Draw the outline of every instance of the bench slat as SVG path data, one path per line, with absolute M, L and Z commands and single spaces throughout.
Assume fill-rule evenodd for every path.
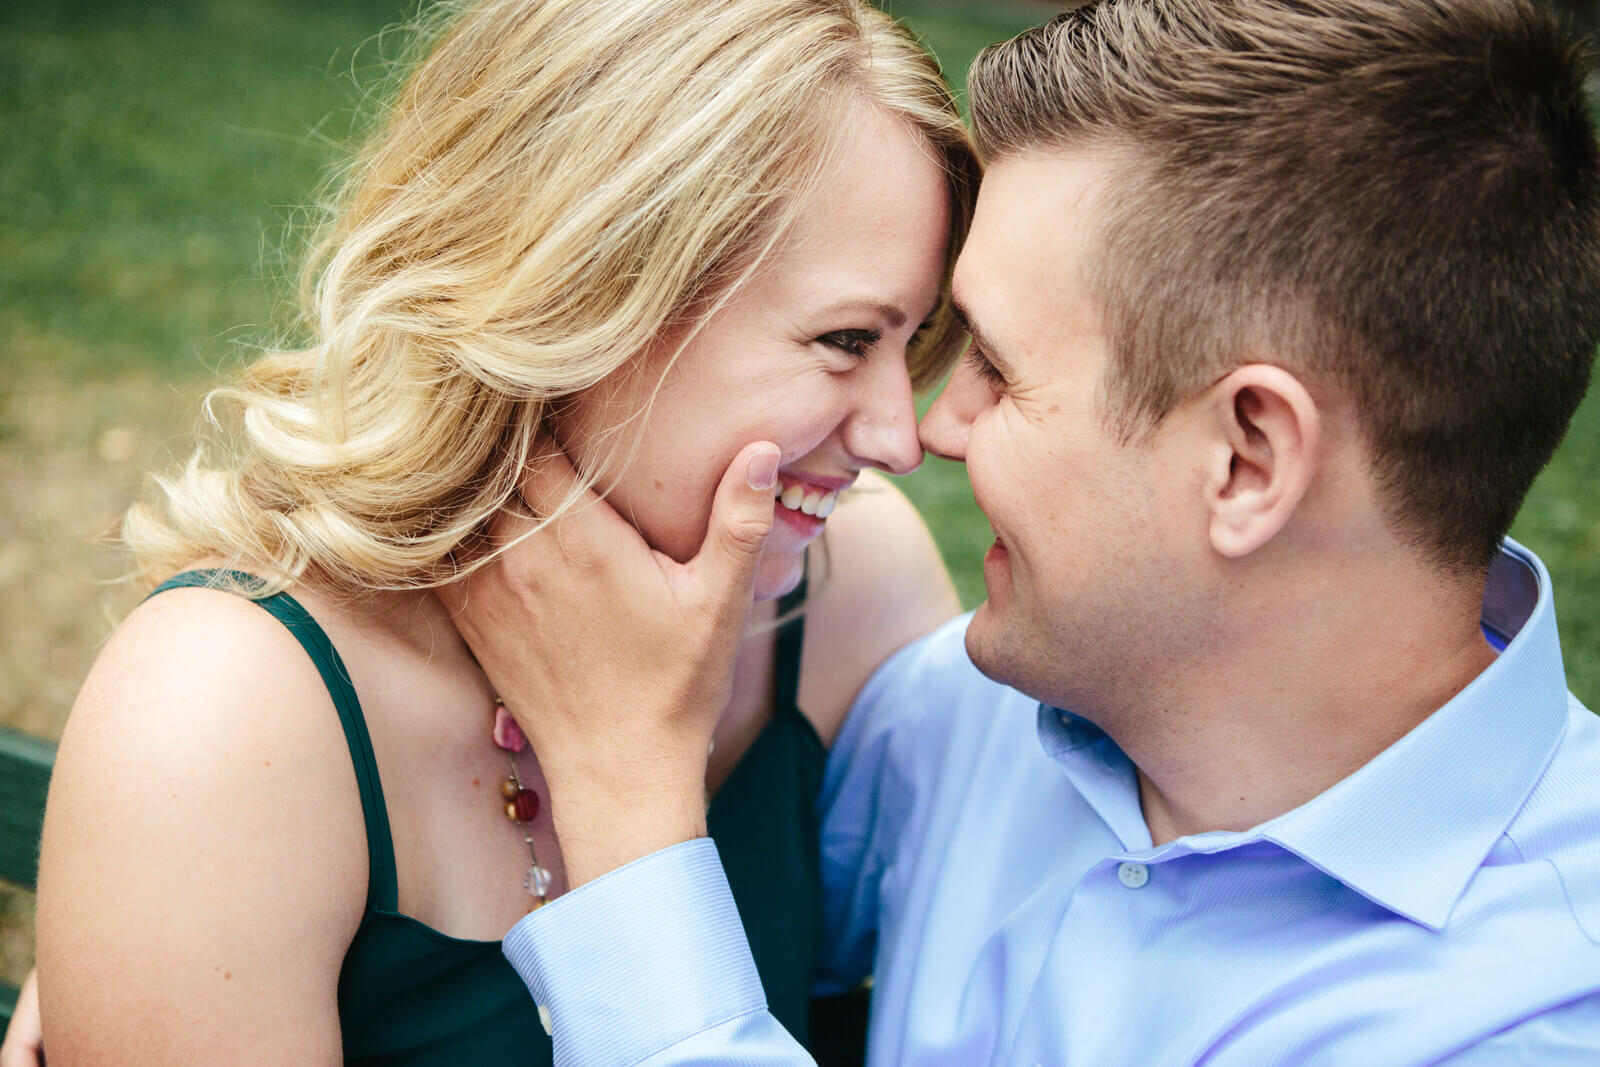
M 14 1013 L 16 1000 L 19 994 L 19 989 L 0 982 L 0 1040 L 2 1040 Z
M 0 728 L 0 879 L 34 889 L 37 871 L 37 849 L 47 789 L 55 752 L 54 746 L 43 740 Z M 5 1033 L 14 1012 L 19 989 L 0 981 L 0 1038 Z
M 0 878 L 33 889 L 37 872 L 37 849 L 47 789 L 55 752 L 54 746 L 43 740 L 0 728 Z

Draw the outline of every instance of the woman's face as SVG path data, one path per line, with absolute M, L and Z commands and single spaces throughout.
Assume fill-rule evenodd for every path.
M 821 533 L 837 493 L 848 487 L 863 467 L 908 474 L 922 459 L 905 354 L 913 335 L 937 304 L 950 229 L 948 185 L 931 155 L 908 126 L 883 112 L 863 106 L 828 171 L 805 203 L 796 229 L 756 278 L 708 321 L 650 397 L 674 346 L 668 343 L 575 401 L 555 428 L 561 444 L 585 470 L 611 447 L 597 436 L 650 406 L 639 433 L 637 450 L 619 478 L 603 470 L 599 480 L 613 506 L 634 523 L 651 546 L 682 562 L 694 556 L 705 537 L 716 486 L 737 452 L 748 443 L 769 439 L 782 449 L 775 523 L 756 583 L 757 598 L 774 598 L 793 588 L 801 577 L 805 547 Z M 625 455 L 633 438 L 627 430 L 619 437 Z

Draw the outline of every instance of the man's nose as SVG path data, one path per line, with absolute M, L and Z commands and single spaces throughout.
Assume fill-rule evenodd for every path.
M 976 372 L 963 363 L 958 363 L 944 389 L 924 417 L 920 429 L 920 443 L 929 453 L 953 461 L 964 462 L 971 423 L 983 406 L 992 401 L 992 391 Z

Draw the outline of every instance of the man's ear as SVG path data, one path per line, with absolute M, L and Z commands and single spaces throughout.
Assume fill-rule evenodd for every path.
M 1238 559 L 1264 546 L 1284 528 L 1307 492 L 1316 469 L 1322 416 L 1310 393 L 1292 373 L 1269 364 L 1250 364 L 1237 369 L 1207 390 L 1203 402 L 1210 447 L 1205 487 L 1211 545 L 1220 555 Z

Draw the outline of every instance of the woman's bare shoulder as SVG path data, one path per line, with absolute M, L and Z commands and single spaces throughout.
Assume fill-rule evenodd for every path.
M 91 1058 L 113 1048 L 227 1063 L 226 1047 L 270 1048 L 311 1063 L 338 1049 L 336 993 L 340 961 L 363 911 L 367 862 L 359 794 L 341 726 L 319 674 L 292 634 L 261 607 L 231 593 L 186 588 L 163 593 L 138 607 L 108 641 L 83 685 L 64 732 L 52 780 L 41 849 L 38 943 L 43 998 L 52 1003 L 50 1046 Z M 136 973 L 145 977 L 109 996 L 102 983 L 105 973 Z M 295 1034 L 274 1031 L 275 1019 L 298 1017 L 306 1024 Z
M 341 765 L 349 764 L 337 716 L 322 677 L 298 640 L 283 623 L 246 597 L 214 589 L 176 589 L 146 600 L 117 628 L 94 663 L 75 702 L 62 741 L 62 747 L 116 748 L 115 758 L 181 763 L 223 753 L 251 752 L 259 748 L 288 747 L 315 762 L 318 756 L 337 756 Z M 332 751 L 322 752 L 328 739 L 339 743 Z
M 938 627 L 961 610 L 947 570 L 926 524 L 906 496 L 883 475 L 864 471 L 855 489 L 843 497 L 829 521 L 825 551 L 814 555 L 815 594 L 808 605 L 800 702 L 826 742 L 831 742 L 860 689 L 877 666 L 902 646 Z

